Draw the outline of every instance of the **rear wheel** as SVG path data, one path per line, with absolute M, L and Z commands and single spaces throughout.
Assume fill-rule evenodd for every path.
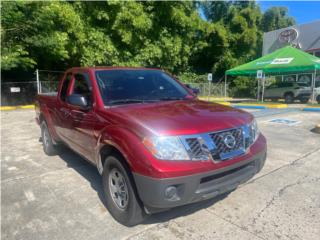
M 103 188 L 106 201 L 106 206 L 112 216 L 120 223 L 127 226 L 132 226 L 136 225 L 140 223 L 144 220 L 146 215 L 143 209 L 142 204 L 138 198 L 130 171 L 127 166 L 122 162 L 124 161 L 122 157 L 116 154 L 107 157 L 105 161 L 103 173 Z
M 45 121 L 44 120 L 41 124 L 41 136 L 43 145 L 43 149 L 46 154 L 50 156 L 54 155 L 56 154 L 56 150 L 52 140 L 52 138 L 49 131 L 48 127 Z
M 294 98 L 292 93 L 286 93 L 284 96 L 286 104 L 287 103 L 293 103 Z

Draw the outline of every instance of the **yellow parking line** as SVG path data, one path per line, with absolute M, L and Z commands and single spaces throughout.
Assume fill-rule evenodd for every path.
M 20 106 L 0 106 L 0 110 L 2 111 L 6 111 L 20 109 L 34 109 L 35 107 L 35 105 L 22 105 Z
M 286 108 L 289 106 L 286 104 L 269 104 L 257 103 L 253 104 L 247 103 L 238 103 L 233 105 L 238 106 L 262 106 L 268 108 Z
M 33 109 L 36 107 L 33 105 L 25 105 L 23 106 L 19 106 L 19 108 L 24 109 Z
M 13 106 L 1 106 L 0 109 L 1 111 L 14 110 L 18 108 L 14 106 Z
M 213 102 L 224 105 L 229 106 L 232 104 L 230 102 L 218 101 L 213 101 Z

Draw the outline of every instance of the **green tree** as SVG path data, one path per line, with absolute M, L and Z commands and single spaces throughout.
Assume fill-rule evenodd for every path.
M 115 1 L 93 2 L 80 1 L 48 2 L 11 1 L 2 3 L 1 29 L 2 70 L 19 69 L 64 69 L 71 66 L 116 65 L 160 67 L 179 75 L 190 76 L 213 71 L 217 78 L 223 75 L 226 69 L 253 59 L 260 55 L 263 31 L 286 26 L 293 23 L 293 19 L 287 16 L 287 11 L 282 8 L 272 8 L 263 14 L 255 1 L 195 2 L 138 2 L 134 1 L 126 2 Z M 208 20 L 200 19 L 199 8 L 203 9 Z
M 213 31 L 207 30 L 208 35 L 206 37 L 207 44 L 200 53 L 199 59 L 206 59 L 207 63 L 207 67 L 211 66 L 211 69 L 216 76 L 221 76 L 224 74 L 225 70 L 234 66 L 253 59 L 260 54 L 260 48 L 262 32 L 261 32 L 260 27 L 262 15 L 259 6 L 254 2 L 247 2 L 228 1 L 224 2 L 206 2 L 203 4 L 204 12 L 210 23 L 207 29 L 213 29 Z M 209 36 L 214 32 L 214 36 Z
M 289 16 L 288 15 L 288 9 L 285 7 L 271 7 L 270 9 L 266 10 L 267 11 L 263 14 L 262 23 L 262 31 L 267 32 L 275 30 L 280 28 L 284 28 L 295 24 L 295 19 Z

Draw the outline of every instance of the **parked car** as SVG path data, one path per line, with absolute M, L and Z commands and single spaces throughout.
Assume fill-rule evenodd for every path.
M 95 68 L 73 68 L 67 71 L 60 83 L 58 93 L 38 95 L 36 105 L 36 120 L 40 126 L 44 152 L 51 155 L 56 153 L 58 144 L 63 143 L 94 165 L 102 176 L 103 189 L 107 208 L 113 217 L 122 224 L 129 226 L 140 223 L 146 215 L 194 202 L 205 200 L 230 191 L 259 172 L 265 163 L 267 146 L 265 137 L 261 134 L 254 118 L 250 113 L 230 107 L 199 100 L 193 92 L 169 74 L 159 69 L 107 67 L 97 67 Z
M 300 102 L 304 103 L 308 102 L 309 99 L 311 95 L 311 88 L 306 83 L 292 82 L 277 82 L 279 83 L 272 84 L 265 89 L 264 96 L 265 99 L 269 99 L 273 100 L 284 99 L 286 103 L 291 103 L 295 100 L 300 100 Z

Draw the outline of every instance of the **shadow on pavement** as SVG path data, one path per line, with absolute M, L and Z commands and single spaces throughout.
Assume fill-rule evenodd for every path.
M 76 171 L 82 176 L 89 181 L 92 188 L 96 191 L 98 196 L 105 207 L 106 207 L 100 174 L 98 172 L 96 167 L 92 165 L 87 161 L 67 147 L 61 146 L 58 152 L 59 157 L 67 163 L 67 167 L 73 168 Z M 230 192 L 229 192 L 215 198 L 199 202 L 178 207 L 168 210 L 164 212 L 154 214 L 148 217 L 142 224 L 149 225 L 147 224 L 161 223 L 166 222 L 172 219 L 179 217 L 186 216 L 203 209 L 207 208 L 220 201 L 227 197 Z

